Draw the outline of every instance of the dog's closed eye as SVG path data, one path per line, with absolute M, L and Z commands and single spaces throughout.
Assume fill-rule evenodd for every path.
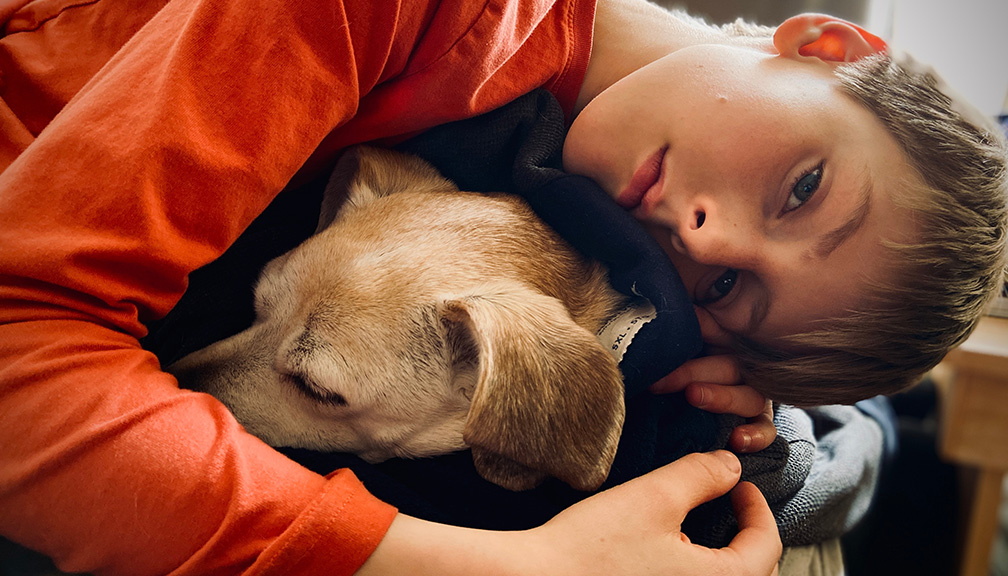
M 324 390 L 309 378 L 303 375 L 295 373 L 285 373 L 280 376 L 282 381 L 292 386 L 313 401 L 318 401 L 333 406 L 346 406 L 348 403 L 343 395 L 333 392 Z

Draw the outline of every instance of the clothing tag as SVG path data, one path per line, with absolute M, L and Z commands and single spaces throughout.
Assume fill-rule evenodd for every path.
M 643 298 L 636 298 L 606 322 L 598 332 L 596 336 L 600 343 L 611 352 L 618 363 L 622 361 L 624 355 L 634 337 L 643 325 L 656 317 L 656 311 L 653 305 L 647 300 Z

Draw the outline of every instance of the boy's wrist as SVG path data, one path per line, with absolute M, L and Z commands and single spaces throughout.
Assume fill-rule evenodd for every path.
M 531 548 L 537 540 L 529 537 L 529 531 L 489 531 L 439 524 L 399 513 L 396 517 L 382 541 L 364 565 L 356 572 L 355 576 L 394 576 L 400 574 L 414 576 L 469 576 L 473 574 L 492 576 L 514 576 L 536 573 L 531 568 L 537 564 L 530 557 L 536 554 Z

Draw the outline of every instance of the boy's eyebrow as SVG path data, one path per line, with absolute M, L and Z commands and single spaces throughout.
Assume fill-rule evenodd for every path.
M 873 186 L 871 178 L 866 174 L 862 181 L 861 192 L 857 205 L 852 211 L 846 221 L 838 227 L 826 233 L 817 241 L 812 253 L 819 259 L 824 259 L 845 242 L 858 230 L 863 226 L 870 211 Z
M 845 222 L 835 229 L 828 232 L 818 239 L 814 248 L 809 251 L 820 259 L 826 258 L 863 226 L 870 211 L 873 186 L 870 176 L 866 173 L 862 180 L 860 194 L 857 204 Z M 753 304 L 750 312 L 750 316 L 745 328 L 744 334 L 751 335 L 758 333 L 759 328 L 769 312 L 770 303 L 768 294 L 763 290 Z

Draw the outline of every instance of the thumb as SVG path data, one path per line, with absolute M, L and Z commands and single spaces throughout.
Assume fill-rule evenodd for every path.
M 695 453 L 689 454 L 672 463 L 657 470 L 649 476 L 660 482 L 657 493 L 662 495 L 666 504 L 671 506 L 670 512 L 677 515 L 680 523 L 689 511 L 703 503 L 725 494 L 738 483 L 741 472 L 740 462 L 734 454 L 725 450 L 719 450 L 708 453 Z

